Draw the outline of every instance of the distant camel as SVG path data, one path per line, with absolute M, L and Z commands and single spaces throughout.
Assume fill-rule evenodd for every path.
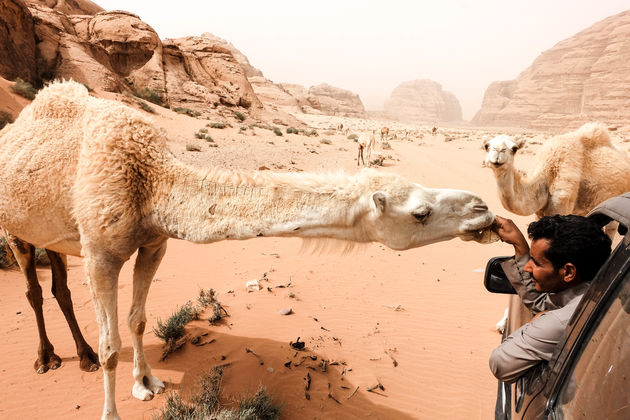
M 433 136 L 436 135 L 437 131 L 438 130 L 436 126 L 433 126 L 432 131 L 431 129 L 431 133 Z
M 358 149 L 357 166 L 359 166 L 359 160 L 363 161 L 363 166 L 369 166 L 372 152 L 375 145 L 375 140 L 374 133 L 369 134 L 361 134 L 357 140 L 358 144 Z M 365 155 L 365 161 L 364 158 L 364 153 Z
M 389 134 L 389 128 L 386 126 L 385 126 L 381 128 L 381 142 L 386 141 Z
M 133 386 L 132 395 L 139 400 L 149 400 L 164 390 L 164 384 L 153 375 L 145 357 L 143 342 L 147 320 L 145 310 L 149 288 L 165 251 L 168 237 L 200 243 L 268 236 L 274 237 L 330 238 L 356 242 L 380 242 L 394 249 L 403 250 L 457 237 L 478 240 L 481 231 L 492 223 L 494 216 L 477 195 L 464 191 L 426 188 L 395 174 L 364 169 L 353 176 L 334 174 L 256 172 L 252 174 L 218 169 L 200 169 L 188 166 L 176 159 L 167 147 L 166 138 L 145 115 L 117 102 L 91 97 L 83 85 L 74 82 L 52 83 L 41 90 L 33 102 L 25 108 L 15 122 L 1 131 L 0 143 L 0 226 L 25 241 L 58 253 L 83 256 L 99 329 L 99 357 L 104 375 L 105 400 L 102 419 L 119 419 L 115 402 L 116 369 L 120 355 L 121 341 L 118 329 L 118 280 L 123 263 L 137 252 L 133 276 L 132 306 L 127 318 L 134 350 Z

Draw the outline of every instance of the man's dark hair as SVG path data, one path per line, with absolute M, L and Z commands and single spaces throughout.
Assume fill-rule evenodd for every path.
M 585 217 L 573 215 L 556 215 L 552 216 L 545 216 L 529 225 L 527 230 L 529 236 L 532 240 L 545 239 L 550 240 L 550 247 L 543 253 L 557 271 L 565 264 L 570 262 L 575 266 L 579 275 L 583 281 L 590 281 L 595 275 L 611 253 L 611 240 L 597 224 Z

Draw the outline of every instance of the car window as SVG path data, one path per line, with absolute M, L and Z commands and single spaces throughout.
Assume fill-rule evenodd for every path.
M 586 339 L 580 353 L 575 360 L 572 370 L 566 378 L 559 395 L 558 403 L 555 409 L 556 419 L 575 419 L 579 418 L 592 419 L 598 418 L 612 420 L 630 419 L 630 276 L 628 274 L 609 300 L 609 306 L 600 317 L 600 322 L 589 332 L 590 336 Z

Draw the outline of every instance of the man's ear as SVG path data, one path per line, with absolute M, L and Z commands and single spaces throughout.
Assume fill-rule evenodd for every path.
M 573 263 L 566 263 L 562 268 L 564 271 L 563 276 L 563 280 L 565 283 L 569 283 L 573 281 L 577 276 L 577 269 Z
M 385 212 L 386 204 L 386 197 L 384 193 L 379 191 L 378 191 L 374 193 L 373 192 L 372 197 L 371 197 L 376 209 L 381 213 Z

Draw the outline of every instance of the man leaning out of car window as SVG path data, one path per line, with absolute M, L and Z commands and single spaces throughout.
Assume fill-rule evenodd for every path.
M 527 231 L 531 241 L 531 249 L 522 233 L 511 220 L 497 216 L 495 230 L 503 242 L 513 245 L 515 252 L 514 257 L 502 263 L 502 267 L 524 304 L 535 317 L 509 336 L 492 352 L 489 362 L 493 374 L 500 380 L 507 383 L 513 382 L 528 369 L 542 361 L 549 361 L 557 344 L 560 340 L 571 317 L 581 298 L 589 286 L 592 279 L 611 253 L 611 240 L 597 225 L 585 217 L 572 215 L 556 215 L 543 217 L 529 225 Z

